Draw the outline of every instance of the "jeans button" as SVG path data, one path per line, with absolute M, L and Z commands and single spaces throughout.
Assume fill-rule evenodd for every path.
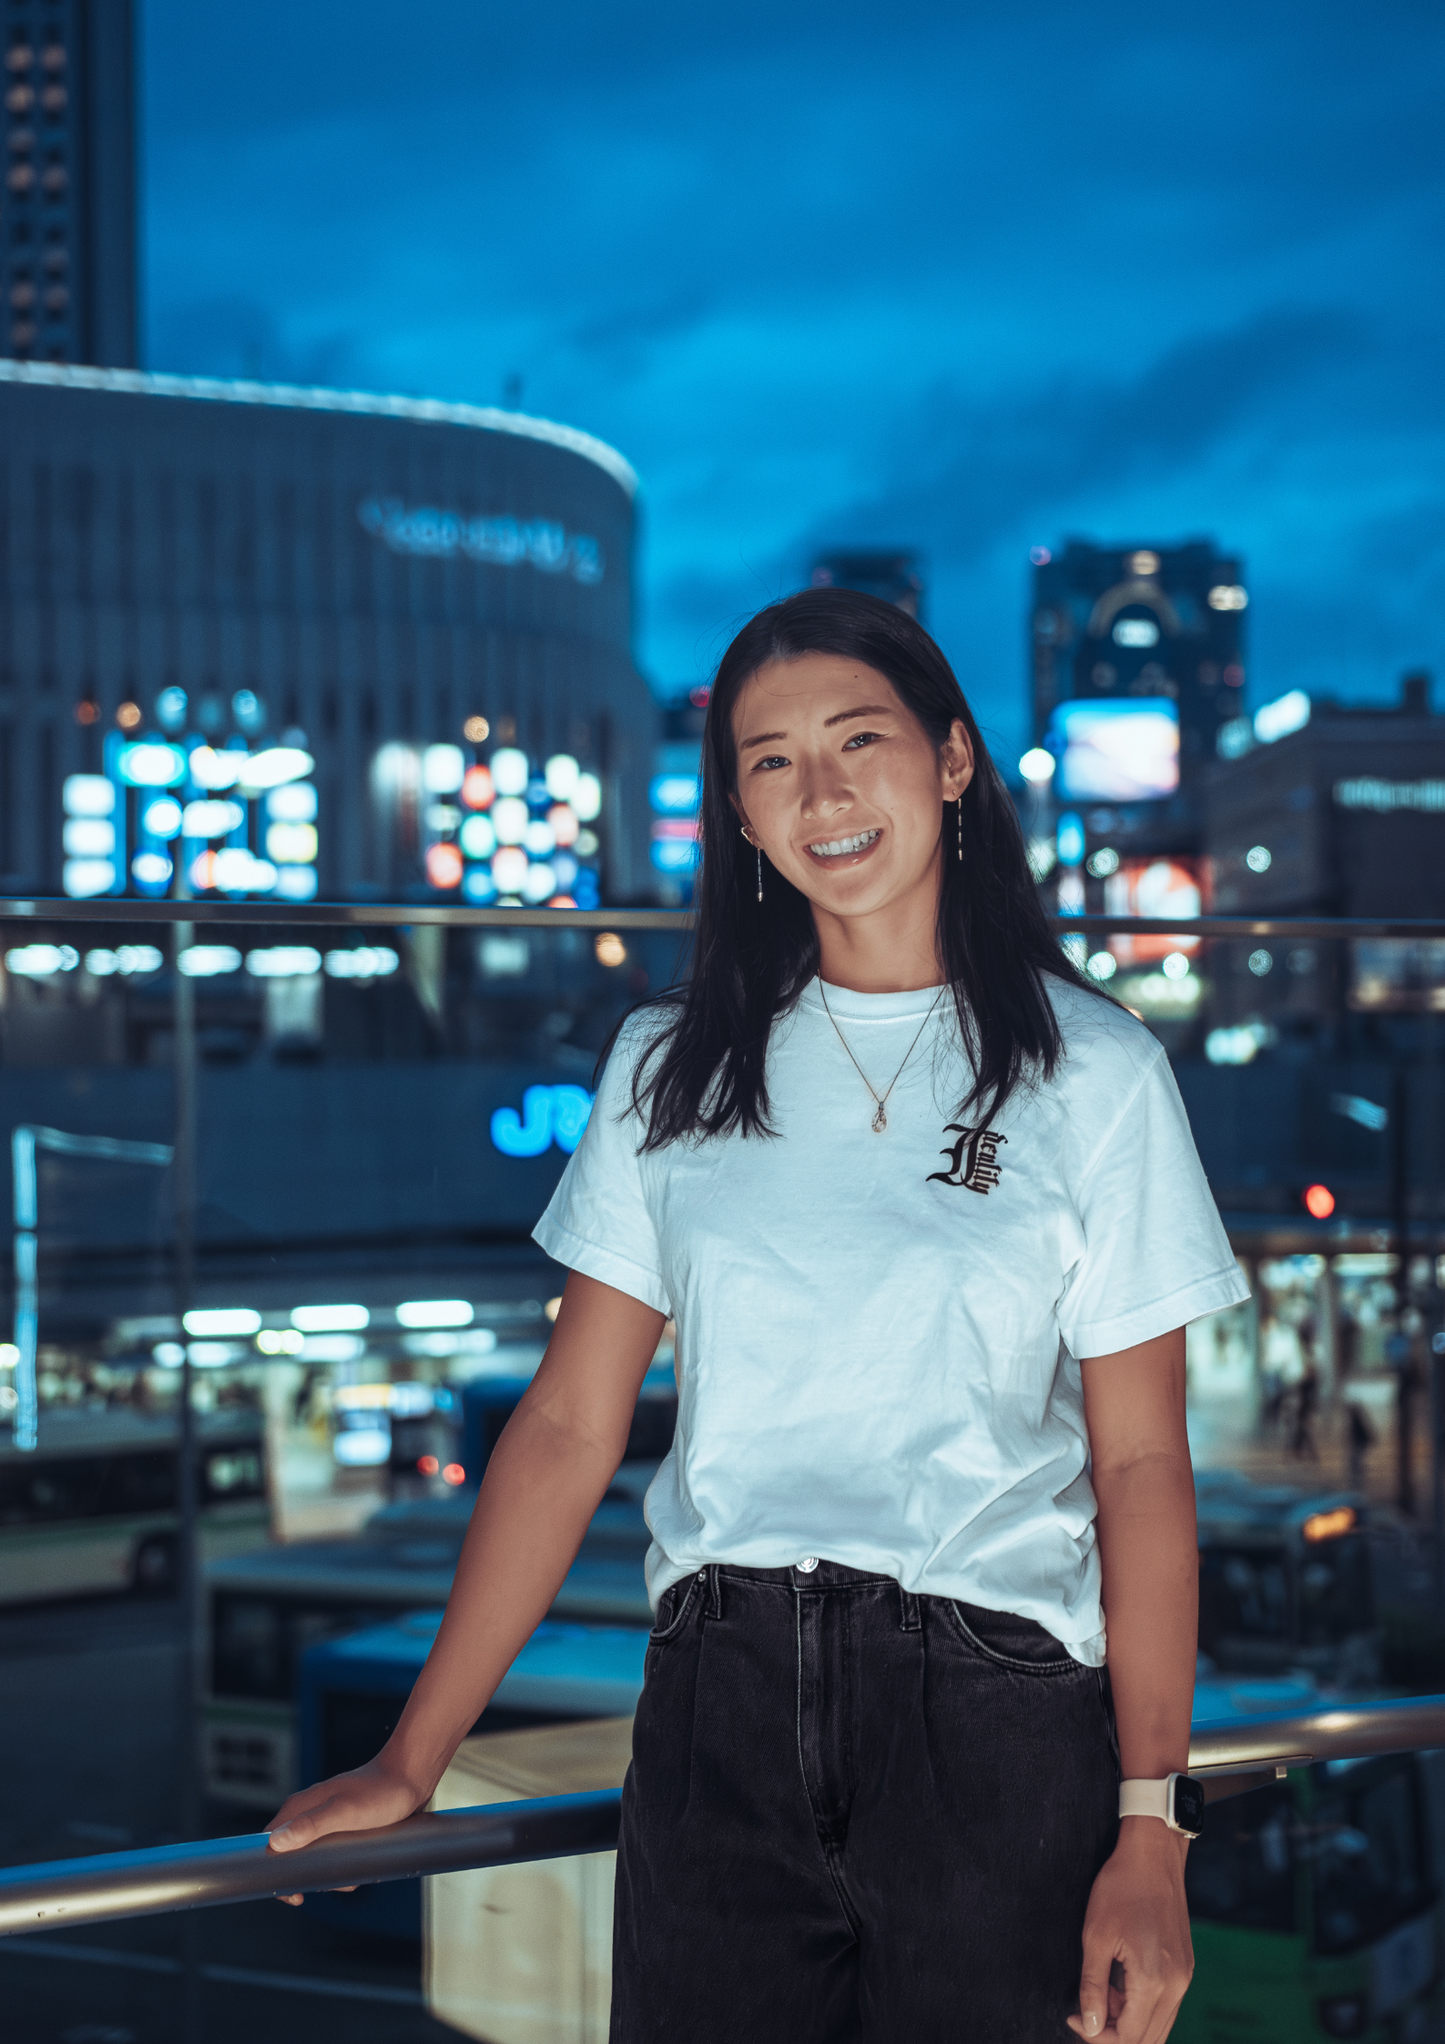
M 810 1573 L 817 1569 L 819 1565 L 819 1558 L 815 1556 L 810 1556 L 802 1559 L 795 1565 L 799 1572 Z

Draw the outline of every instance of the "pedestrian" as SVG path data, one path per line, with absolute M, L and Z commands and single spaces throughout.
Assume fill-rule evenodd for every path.
M 1363 1490 L 1365 1483 L 1365 1465 L 1368 1452 L 1376 1443 L 1376 1432 L 1366 1411 L 1357 1399 L 1348 1399 L 1346 1405 L 1348 1424 L 1348 1440 L 1349 1488 L 1356 1491 Z
M 1192 1970 L 1183 1855 L 1203 1797 L 1185 1775 L 1196 1650 L 1197 1545 L 1184 1407 L 1184 1324 L 1246 1298 L 1159 1042 L 1067 960 L 1043 911 L 1011 800 L 942 652 L 912 618 L 873 597 L 825 588 L 775 603 L 744 627 L 719 663 L 704 738 L 701 866 L 690 978 L 628 1019 L 612 1050 L 587 1129 L 536 1234 L 570 1273 L 546 1358 L 490 1459 L 436 1647 L 378 1759 L 287 1800 L 271 1834 L 278 1851 L 416 1810 L 552 1599 L 621 1456 L 635 1397 L 668 1314 L 676 1316 L 678 1430 L 647 1497 L 654 1624 L 623 1801 L 614 1933 L 613 2044 L 879 2044 L 1165 2036 Z
M 1304 1345 L 1304 1368 L 1295 1388 L 1293 1421 L 1291 1435 L 1291 1453 L 1297 1458 L 1318 1462 L 1319 1456 L 1312 1429 L 1319 1398 L 1320 1372 L 1311 1347 L 1306 1341 Z

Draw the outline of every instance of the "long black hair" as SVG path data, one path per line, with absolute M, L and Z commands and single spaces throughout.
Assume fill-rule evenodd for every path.
M 695 897 L 695 932 L 690 974 L 683 986 L 659 997 L 677 1010 L 635 1068 L 632 1098 L 647 1125 L 646 1150 L 689 1136 L 771 1134 L 765 1064 L 770 1031 L 818 970 L 819 948 L 808 898 L 768 863 L 762 903 L 756 900 L 756 852 L 744 839 L 729 798 L 737 791 L 737 764 L 732 715 L 741 688 L 763 664 L 819 652 L 861 662 L 886 677 L 938 749 L 961 719 L 973 744 L 975 767 L 956 825 L 954 804 L 942 805 L 939 825 L 949 824 L 937 916 L 937 951 L 953 995 L 973 1078 L 957 1113 L 995 1116 L 1022 1080 L 1052 1074 L 1062 1054 L 1061 1033 L 1045 987 L 1046 975 L 1093 990 L 1063 953 L 1041 906 L 1014 806 L 957 681 L 939 647 L 914 619 L 888 602 L 844 588 L 806 589 L 762 610 L 738 633 L 722 657 L 713 680 L 704 733 L 700 834 L 703 850 Z M 962 861 L 952 855 L 961 824 Z

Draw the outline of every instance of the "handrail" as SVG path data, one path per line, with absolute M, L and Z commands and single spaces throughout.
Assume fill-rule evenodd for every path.
M 290 1855 L 270 1853 L 265 1833 L 0 1869 L 0 1936 L 324 1889 L 611 1850 L 617 1845 L 621 1789 L 420 1814 L 379 1830 L 336 1834 Z M 1226 1781 L 1324 1760 L 1371 1757 L 1445 1744 L 1445 1695 L 1338 1706 L 1309 1713 L 1277 1713 L 1196 1728 L 1191 1738 L 1190 1768 L 1223 1789 Z
M 269 1852 L 266 1832 L 0 1869 L 0 1936 L 310 1891 L 610 1850 L 617 1845 L 621 1790 L 617 1789 L 420 1814 L 376 1830 L 337 1833 L 289 1855 Z
M 695 921 L 690 910 L 636 907 L 588 909 L 484 907 L 442 902 L 334 902 L 278 903 L 263 901 L 12 897 L 0 898 L 0 923 L 175 924 L 320 927 L 433 925 L 476 928 L 688 931 Z M 1299 916 L 1207 916 L 1175 919 L 1134 917 L 1089 913 L 1051 918 L 1060 936 L 1121 934 L 1185 936 L 1225 940 L 1267 936 L 1283 939 L 1445 939 L 1445 920 L 1430 918 L 1378 918 Z

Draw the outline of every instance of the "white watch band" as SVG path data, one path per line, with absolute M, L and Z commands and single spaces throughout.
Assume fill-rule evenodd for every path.
M 1164 1778 L 1152 1780 L 1141 1779 L 1120 1781 L 1118 1817 L 1145 1816 L 1160 1819 L 1172 1829 L 1173 1784 L 1176 1778 L 1173 1773 Z

